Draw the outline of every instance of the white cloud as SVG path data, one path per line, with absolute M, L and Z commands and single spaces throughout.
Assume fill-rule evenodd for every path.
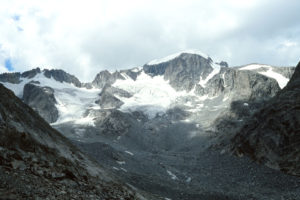
M 296 44 L 300 43 L 299 31 L 293 27 L 299 27 L 297 11 L 297 1 L 284 2 L 277 0 L 268 0 L 264 1 L 252 0 L 243 1 L 237 0 L 230 0 L 226 1 L 218 0 L 207 1 L 201 0 L 154 0 L 150 1 L 142 0 L 88 0 L 82 1 L 60 0 L 45 1 L 35 0 L 12 0 L 8 1 L 0 0 L 0 67 L 6 58 L 11 58 L 16 71 L 23 71 L 34 67 L 55 68 L 61 68 L 85 81 L 91 81 L 97 72 L 104 69 L 118 69 L 139 66 L 153 59 L 186 49 L 198 49 L 220 59 L 227 60 L 231 64 L 245 64 L 252 61 L 280 65 L 290 63 L 296 63 L 300 54 L 299 47 L 286 42 L 284 50 L 277 47 L 285 41 L 290 41 Z M 295 20 L 291 20 L 290 16 L 294 16 Z M 278 17 L 278 11 L 283 12 Z M 286 16 L 282 14 L 286 11 Z M 20 16 L 18 20 L 15 16 Z

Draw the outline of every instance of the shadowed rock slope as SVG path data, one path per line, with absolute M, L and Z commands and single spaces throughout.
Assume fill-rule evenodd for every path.
M 48 87 L 41 87 L 34 84 L 29 83 L 24 86 L 23 93 L 23 101 L 32 108 L 44 119 L 49 123 L 53 123 L 54 122 L 58 119 L 59 115 L 58 111 L 55 105 L 57 102 L 54 95 L 54 91 L 52 88 Z
M 102 199 L 138 199 L 143 198 L 133 190 L 119 183 L 113 176 L 101 169 L 101 167 L 82 153 L 75 147 L 63 136 L 49 125 L 37 114 L 20 100 L 10 91 L 0 84 L 0 181 L 0 199 Z
M 282 90 L 273 98 L 269 101 L 256 113 L 245 124 L 238 132 L 232 140 L 234 152 L 240 155 L 246 155 L 261 163 L 263 163 L 272 168 L 281 170 L 289 174 L 300 176 L 300 62 L 296 68 L 294 74 L 286 87 Z

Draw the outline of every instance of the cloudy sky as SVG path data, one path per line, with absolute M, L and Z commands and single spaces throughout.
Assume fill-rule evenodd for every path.
M 97 72 L 105 69 L 114 70 L 140 66 L 154 59 L 166 56 L 187 49 L 198 49 L 215 59 L 227 61 L 230 66 L 240 65 L 250 63 L 262 63 L 276 65 L 296 65 L 300 58 L 300 0 L 156 0 L 80 0 L 76 1 L 72 0 L 42 0 L 0 0 L 0 72 L 11 71 L 24 71 L 35 67 L 48 68 L 61 68 L 74 75 L 83 81 L 91 81 Z

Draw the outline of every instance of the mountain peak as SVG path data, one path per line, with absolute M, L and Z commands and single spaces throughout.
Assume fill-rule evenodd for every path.
M 198 55 L 206 59 L 209 59 L 209 56 L 205 54 L 198 50 L 186 50 L 184 51 L 178 52 L 167 56 L 163 58 L 157 59 L 155 59 L 147 63 L 147 65 L 155 65 L 170 61 L 171 60 L 172 60 L 182 55 L 183 54 L 191 54 Z

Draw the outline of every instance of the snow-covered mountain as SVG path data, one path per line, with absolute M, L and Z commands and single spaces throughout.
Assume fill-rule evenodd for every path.
M 36 99 L 36 94 L 32 94 L 32 90 L 27 91 L 28 87 L 23 87 L 29 83 L 35 87 L 43 89 L 45 94 L 51 94 L 50 90 L 47 91 L 47 87 L 52 88 L 54 97 L 52 104 L 56 107 L 50 110 L 57 109 L 58 115 L 52 119 L 48 119 L 49 122 L 57 124 L 73 121 L 76 124 L 82 124 L 93 125 L 93 117 L 89 116 L 86 111 L 91 110 L 117 108 L 123 112 L 128 112 L 141 111 L 150 118 L 165 114 L 167 110 L 178 106 L 189 112 L 196 113 L 208 107 L 212 107 L 210 102 L 218 101 L 218 106 L 223 107 L 227 106 L 222 102 L 230 102 L 230 99 L 245 98 L 255 98 L 251 93 L 254 91 L 260 92 L 268 92 L 267 96 L 273 96 L 279 89 L 276 83 L 277 82 L 280 88 L 284 87 L 292 74 L 293 68 L 281 68 L 264 65 L 253 64 L 237 68 L 228 68 L 214 62 L 209 56 L 197 51 L 186 51 L 149 62 L 142 67 L 128 70 L 117 71 L 113 73 L 107 71 L 103 71 L 98 74 L 91 84 L 83 84 L 75 77 L 66 73 L 61 70 L 44 70 L 42 71 L 38 68 L 25 73 L 3 74 L 0 76 L 0 80 L 5 86 L 13 91 L 20 98 L 26 97 L 25 101 L 29 104 L 35 101 L 28 96 L 33 95 Z M 269 85 L 264 88 L 256 88 L 245 84 L 258 78 L 262 78 L 261 83 Z M 48 108 L 41 106 L 35 104 L 31 106 L 40 113 Z M 244 85 L 236 84 L 236 81 L 247 76 Z M 109 102 L 111 107 L 105 105 L 105 101 Z M 241 94 L 236 95 L 232 92 L 241 92 Z M 108 93 L 110 93 L 110 99 L 107 101 Z M 102 94 L 107 98 L 100 98 Z M 44 101 L 49 101 L 49 98 L 45 98 Z M 115 101 L 120 102 L 114 106 Z M 94 87 L 88 87 L 85 85 L 91 85 Z M 272 88 L 266 91 L 266 87 Z
M 294 71 L 295 67 L 280 67 L 258 64 L 252 64 L 236 67 L 228 67 L 227 63 L 223 61 L 219 62 L 198 51 L 184 51 L 159 59 L 151 61 L 142 66 L 131 69 L 112 72 L 106 70 L 98 73 L 90 83 L 82 83 L 75 77 L 61 70 L 44 70 L 36 69 L 22 73 L 0 74 L 0 81 L 4 86 L 12 90 L 15 94 L 36 111 L 55 128 L 60 131 L 82 149 L 92 155 L 105 166 L 115 171 L 125 181 L 141 189 L 168 197 L 179 198 L 182 191 L 194 194 L 205 177 L 200 177 L 195 167 L 203 164 L 192 156 L 197 155 L 208 162 L 213 162 L 211 159 L 223 159 L 214 154 L 210 159 L 203 151 L 217 141 L 228 142 L 227 133 L 242 126 L 245 120 L 258 109 L 264 102 L 273 97 L 286 85 Z M 214 191 L 215 182 L 210 182 L 205 190 Z M 174 191 L 171 187 L 177 188 L 179 183 L 183 185 L 181 189 Z M 220 189 L 220 193 L 227 194 L 225 187 Z M 244 178 L 241 184 L 248 183 L 247 177 Z M 242 167 L 250 165 L 247 161 L 243 162 Z M 252 188 L 260 194 L 260 187 Z M 158 187 L 165 188 L 160 191 L 152 189 Z M 147 174 L 152 174 L 154 178 L 150 180 Z M 183 160 L 190 163 L 185 166 Z M 246 190 L 242 195 L 248 195 Z M 235 194 L 240 195 L 240 191 Z

